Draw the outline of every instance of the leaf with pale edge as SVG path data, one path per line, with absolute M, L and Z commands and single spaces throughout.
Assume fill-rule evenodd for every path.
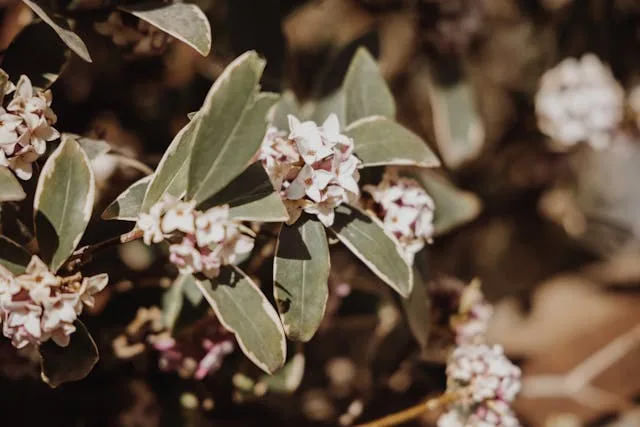
M 287 361 L 283 368 L 272 375 L 264 375 L 258 379 L 258 384 L 266 384 L 267 389 L 272 392 L 289 394 L 295 392 L 301 384 L 305 369 L 305 358 L 304 353 L 301 351 L 293 355 L 290 360 Z
M 407 297 L 411 293 L 412 281 L 412 270 L 401 254 L 401 249 L 396 239 L 385 232 L 383 225 L 375 218 L 353 207 L 346 205 L 340 205 L 336 210 L 336 215 L 334 223 L 330 228 L 341 242 L 375 274 L 403 297 Z
M 52 271 L 56 271 L 74 251 L 82 236 L 91 217 L 95 193 L 95 189 L 93 172 L 86 154 L 73 138 L 65 138 L 59 146 L 47 160 L 41 172 L 37 186 L 34 200 L 36 235 L 41 252 L 41 257 L 49 266 Z
M 81 321 L 77 320 L 74 323 L 76 330 L 71 336 L 70 342 L 67 347 L 60 347 L 50 340 L 40 345 L 39 350 L 41 358 L 41 375 L 44 382 L 54 388 L 66 382 L 81 380 L 89 374 L 99 359 L 98 350 L 96 344 L 84 325 Z
M 414 267 L 413 274 L 413 285 L 412 290 L 408 297 L 401 301 L 406 317 L 408 326 L 421 349 L 426 349 L 427 347 L 431 323 L 431 300 L 427 289 L 427 285 L 418 269 Z
M 317 220 L 305 215 L 292 225 L 283 225 L 279 235 L 274 266 L 274 296 L 286 334 L 290 339 L 305 342 L 310 340 L 317 330 L 324 316 L 328 295 L 328 282 L 330 266 L 327 238 L 324 226 Z
M 268 222 L 279 222 L 288 220 L 288 214 L 281 197 L 274 189 L 272 184 L 261 163 L 256 161 L 212 198 L 207 200 L 201 204 L 200 208 L 204 210 L 210 207 L 229 204 L 230 208 L 230 217 L 238 220 Z
M 89 160 L 92 161 L 100 156 L 109 152 L 111 148 L 110 144 L 104 140 L 88 138 L 73 134 L 65 134 L 76 139 L 81 148 L 85 151 Z
M 121 6 L 119 8 L 156 27 L 164 32 L 196 49 L 201 55 L 205 56 L 209 53 L 212 43 L 212 33 L 210 24 L 208 18 L 200 8 L 194 4 L 178 3 L 169 4 L 165 3 L 156 3 L 154 4 L 144 4 Z
M 0 264 L 6 268 L 14 274 L 22 274 L 25 270 L 25 268 L 31 260 L 31 255 L 24 247 L 4 236 L 0 236 Z
M 140 213 L 145 193 L 150 182 L 153 178 L 153 174 L 142 178 L 131 185 L 114 200 L 105 210 L 102 214 L 102 219 L 109 220 L 136 221 Z
M 17 179 L 9 169 L 5 167 L 0 167 L 0 202 L 17 201 L 25 199 L 26 195 L 22 187 Z
M 35 2 L 30 0 L 22 0 L 35 14 L 54 29 L 54 30 L 67 46 L 77 54 L 84 60 L 88 62 L 93 62 L 85 44 L 79 36 L 70 30 L 65 28 L 58 24 L 42 6 Z
M 198 285 L 224 327 L 233 332 L 244 354 L 261 369 L 268 373 L 274 373 L 283 366 L 286 358 L 286 341 L 284 332 L 277 313 L 255 283 L 247 276 L 237 268 L 225 267 L 218 278 L 214 280 L 198 281 Z
M 389 118 L 378 116 L 371 116 L 358 121 L 348 126 L 344 132 L 348 136 L 354 140 L 356 154 L 362 161 L 364 167 L 387 165 L 414 165 L 422 167 L 438 167 L 440 163 L 437 157 L 420 137 Z
M 349 124 L 368 116 L 377 115 L 394 118 L 396 112 L 394 99 L 386 83 L 381 75 L 377 62 L 365 48 L 359 48 L 356 53 L 348 69 L 342 88 L 346 98 L 346 123 Z

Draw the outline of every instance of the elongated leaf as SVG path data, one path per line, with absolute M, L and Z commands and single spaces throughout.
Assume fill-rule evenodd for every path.
M 203 298 L 202 293 L 196 285 L 196 279 L 191 275 L 179 275 L 163 295 L 162 304 L 163 322 L 168 329 L 176 333 L 185 327 L 202 318 L 206 313 L 208 309 L 208 304 L 201 305 Z M 198 295 L 197 299 L 192 295 Z
M 262 384 L 266 385 L 268 390 L 277 393 L 285 393 L 289 394 L 295 392 L 301 384 L 305 369 L 305 358 L 304 354 L 301 350 L 288 360 L 282 369 L 272 375 L 264 375 L 258 380 L 258 384 Z
M 205 201 L 199 208 L 203 209 L 224 204 L 230 204 L 230 217 L 240 220 L 268 222 L 279 222 L 288 220 L 288 214 L 280 196 L 275 191 L 272 184 L 261 163 L 257 161 L 249 167 L 212 198 Z
M 0 236 L 0 264 L 15 274 L 22 274 L 31 259 L 31 255 L 24 247 L 4 236 Z
M 414 267 L 413 274 L 413 285 L 412 290 L 407 299 L 402 299 L 402 304 L 406 317 L 409 328 L 421 349 L 426 349 L 427 347 L 431 325 L 431 302 L 426 283 L 418 269 Z
M 374 115 L 378 115 L 391 118 L 395 117 L 395 101 L 386 83 L 380 73 L 377 62 L 365 48 L 359 48 L 356 53 L 350 65 L 344 80 L 343 87 L 346 98 L 346 123 L 349 124 L 366 117 Z
M 348 123 L 346 116 L 346 100 L 345 93 L 341 90 L 339 90 L 321 99 L 304 105 L 302 110 L 304 119 L 313 120 L 319 124 L 323 123 L 330 114 L 336 114 L 341 125 L 344 126 Z
M 420 170 L 416 177 L 425 189 L 434 200 L 436 208 L 434 216 L 434 223 L 435 235 L 441 235 L 446 233 L 457 227 L 469 222 L 476 218 L 480 213 L 482 209 L 482 204 L 480 199 L 473 193 L 457 189 L 454 185 L 438 174 L 434 171 L 428 170 Z
M 72 134 L 64 134 L 75 138 L 80 146 L 85 152 L 89 160 L 92 161 L 100 156 L 109 152 L 111 148 L 110 144 L 106 141 L 98 139 L 94 139 Z
M 375 218 L 353 207 L 342 205 L 336 209 L 335 223 L 329 228 L 336 234 L 337 238 L 375 274 L 382 280 L 405 298 L 410 294 L 412 286 L 412 271 L 402 255 L 396 239 L 386 233 L 381 223 Z
M 424 167 L 436 167 L 440 165 L 439 160 L 420 137 L 392 120 L 381 116 L 373 116 L 358 121 L 352 124 L 345 130 L 345 134 L 354 139 L 356 155 L 363 161 L 363 167 L 386 165 L 414 165 Z
M 40 5 L 33 1 L 29 0 L 22 0 L 29 8 L 45 22 L 53 28 L 53 29 L 67 46 L 77 54 L 84 60 L 88 62 L 93 62 L 86 46 L 80 37 L 76 34 L 68 29 L 62 27 L 51 18 L 50 13 L 46 11 Z
M 330 266 L 327 238 L 323 225 L 318 221 L 306 215 L 291 226 L 283 225 L 279 235 L 276 257 L 274 261 L 274 295 L 285 331 L 288 337 L 293 340 L 306 342 L 310 340 L 317 330 L 324 316 L 328 295 L 328 282 Z
M 211 26 L 204 12 L 197 6 L 193 4 L 179 3 L 168 4 L 164 3 L 157 3 L 155 4 L 129 5 L 119 7 L 120 9 L 133 15 L 149 23 L 177 39 L 196 49 L 201 55 L 206 56 L 210 52 L 212 41 Z
M 463 80 L 453 86 L 444 86 L 431 82 L 429 92 L 433 109 L 434 127 L 438 148 L 445 164 L 453 169 L 478 156 L 484 144 L 484 126 L 476 110 L 472 89 L 469 83 Z
M 9 169 L 5 167 L 0 167 L 0 202 L 12 201 L 16 201 L 23 200 L 26 196 L 26 195 L 21 185 L 17 179 Z
M 84 325 L 81 321 L 77 320 L 74 324 L 76 326 L 76 330 L 71 336 L 70 344 L 66 347 L 60 347 L 50 340 L 40 345 L 39 350 L 41 358 L 42 380 L 54 388 L 66 382 L 81 380 L 89 374 L 97 362 L 99 358 L 97 346 Z
M 148 186 L 154 175 L 149 175 L 135 182 L 123 192 L 106 208 L 101 217 L 106 220 L 113 220 L 136 221 L 141 211 L 143 200 Z
M 93 172 L 86 154 L 75 140 L 71 138 L 65 138 L 59 146 L 46 161 L 39 178 L 34 201 L 36 234 L 41 252 L 41 257 L 49 266 L 52 271 L 56 271 L 72 253 L 78 244 L 91 217 L 95 193 L 95 189 Z
M 192 119 L 189 123 L 178 132 L 164 154 L 160 162 L 157 167 L 152 179 L 147 188 L 142 206 L 141 212 L 146 212 L 157 202 L 161 200 L 166 193 L 179 196 L 186 191 L 190 155 L 198 123 L 197 114 L 196 118 Z M 211 90 L 204 101 L 203 109 L 210 108 L 211 96 Z
M 273 109 L 271 124 L 280 130 L 289 130 L 288 115 L 293 115 L 299 118 L 302 116 L 301 111 L 301 107 L 298 103 L 294 93 L 290 91 L 284 91 Z
M 235 334 L 241 349 L 250 360 L 267 373 L 273 373 L 283 366 L 286 356 L 286 342 L 284 332 L 276 311 L 271 305 L 255 283 L 247 276 L 238 269 L 226 267 L 215 281 L 201 281 L 197 282 L 207 300 L 224 326 Z

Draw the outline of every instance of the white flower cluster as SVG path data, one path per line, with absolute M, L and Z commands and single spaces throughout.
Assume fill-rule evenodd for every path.
M 438 421 L 438 427 L 519 427 L 520 423 L 508 404 L 503 401 L 498 400 L 489 402 L 485 405 L 478 405 L 470 414 L 466 415 L 460 409 L 451 409 L 440 417 Z
M 238 261 L 239 257 L 250 252 L 253 248 L 254 243 L 253 238 L 243 233 L 241 223 L 229 218 L 229 205 L 214 207 L 204 212 L 195 210 L 195 202 L 185 202 L 168 195 L 164 199 L 154 205 L 148 214 L 144 213 L 140 214 L 137 224 L 144 234 L 143 239 L 146 244 L 158 243 L 172 236 L 177 233 L 181 241 L 170 245 L 170 261 L 176 265 L 182 273 L 188 274 L 195 273 L 202 273 L 206 276 L 212 278 L 217 277 L 221 266 L 232 264 Z
M 332 226 L 335 215 L 335 208 L 345 202 L 352 203 L 358 200 L 360 193 L 358 184 L 359 176 L 358 168 L 361 162 L 353 153 L 354 147 L 353 140 L 340 133 L 340 125 L 336 114 L 331 114 L 320 127 L 313 121 L 300 122 L 295 116 L 289 116 L 289 135 L 272 127 L 266 134 L 259 156 L 276 189 L 280 191 L 290 215 L 289 223 L 295 222 L 303 211 L 315 215 L 326 226 Z
M 33 256 L 24 273 L 16 276 L 0 265 L 0 321 L 3 325 L 3 335 L 11 340 L 15 348 L 22 348 L 28 345 L 38 345 L 50 339 L 60 346 L 67 346 L 70 340 L 70 336 L 76 329 L 73 323 L 81 313 L 85 305 L 92 307 L 95 301 L 94 295 L 105 287 L 108 281 L 107 273 L 81 279 L 77 277 L 63 278 L 51 273 L 48 268 L 37 256 Z
M 562 148 L 568 148 L 580 142 L 586 142 L 595 148 L 603 148 L 608 145 L 611 137 L 623 119 L 624 111 L 624 92 L 609 69 L 594 54 L 586 54 L 580 59 L 570 58 L 566 59 L 543 75 L 535 101 L 535 105 L 539 129 L 551 138 Z
M 95 22 L 94 27 L 95 31 L 101 35 L 110 37 L 115 45 L 121 47 L 129 47 L 134 55 L 148 55 L 148 56 L 160 54 L 165 50 L 167 46 L 174 39 L 156 27 L 141 19 L 137 19 L 137 27 L 127 25 L 123 20 L 123 16 L 121 12 L 116 11 L 110 13 L 106 21 L 102 22 Z
M 370 194 L 375 202 L 374 210 L 383 222 L 385 229 L 396 237 L 404 249 L 406 254 L 411 257 L 423 248 L 426 242 L 430 242 L 434 231 L 434 218 L 435 204 L 433 200 L 419 183 L 413 179 L 399 176 L 395 173 L 387 172 L 380 183 L 376 186 L 369 185 L 362 188 Z
M 5 87 L 6 93 L 13 93 L 13 99 L 4 107 L 0 106 L 0 166 L 10 167 L 20 179 L 27 180 L 32 177 L 32 163 L 46 151 L 46 142 L 53 141 L 60 136 L 59 132 L 52 126 L 58 119 L 50 107 L 52 100 L 52 95 L 50 90 L 43 91 L 33 87 L 29 78 L 23 74 L 15 87 L 10 84 Z

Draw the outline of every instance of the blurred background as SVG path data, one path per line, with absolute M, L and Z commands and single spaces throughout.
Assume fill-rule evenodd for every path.
M 312 426 L 348 425 L 403 409 L 444 389 L 448 304 L 442 289 L 458 289 L 477 276 L 495 308 L 488 335 L 523 369 L 523 389 L 514 407 L 524 425 L 536 427 L 640 426 L 640 189 L 640 132 L 631 94 L 640 77 L 640 0 L 202 0 L 195 2 L 207 13 L 213 28 L 213 50 L 205 59 L 178 40 L 158 39 L 142 50 L 99 29 L 114 4 L 96 0 L 73 0 L 75 29 L 89 47 L 94 63 L 64 53 L 58 40 L 21 1 L 0 0 L 0 66 L 7 71 L 45 64 L 63 72 L 52 88 L 59 130 L 107 140 L 113 154 L 93 161 L 100 193 L 95 211 L 100 213 L 116 196 L 155 165 L 189 113 L 198 109 L 209 87 L 231 59 L 253 48 L 268 60 L 261 86 L 268 91 L 292 90 L 300 100 L 320 99 L 339 87 L 355 49 L 364 45 L 377 59 L 398 104 L 398 121 L 423 137 L 444 161 L 438 173 L 456 198 L 464 218 L 434 240 L 419 263 L 428 270 L 432 308 L 423 326 L 424 341 L 417 340 L 393 297 L 346 252 L 333 258 L 334 308 L 320 332 L 304 349 L 305 371 L 298 389 L 263 393 L 245 384 L 255 374 L 240 353 L 228 357 L 219 371 L 201 381 L 163 372 L 146 340 L 158 318 L 152 307 L 159 305 L 172 274 L 154 252 L 134 243 L 102 255 L 95 272 L 109 270 L 112 283 L 85 320 L 101 349 L 102 359 L 88 379 L 52 390 L 38 380 L 37 365 L 28 355 L 15 353 L 9 342 L 0 340 L 0 425 L 15 426 Z M 564 60 L 592 53 L 610 70 L 624 96 L 623 116 L 604 150 L 585 143 L 557 145 L 540 104 L 545 93 L 566 90 L 566 82 L 542 91 L 542 77 Z M 84 240 L 96 242 L 129 230 L 130 224 L 93 221 Z M 3 209 L 4 229 L 18 233 L 19 221 Z M 437 416 L 428 414 L 408 426 L 433 426 Z M 586 73 L 581 88 L 604 83 Z M 589 105 L 589 98 L 569 101 Z

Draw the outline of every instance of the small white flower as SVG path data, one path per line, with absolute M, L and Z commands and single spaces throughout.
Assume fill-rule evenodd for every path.
M 196 227 L 195 235 L 198 246 L 204 247 L 216 242 L 221 242 L 225 237 L 225 228 L 229 215 L 229 208 L 228 204 L 223 206 L 215 207 L 197 215 L 195 223 Z
M 325 170 L 315 170 L 307 164 L 300 171 L 297 177 L 285 191 L 286 197 L 292 200 L 297 200 L 303 198 L 305 195 L 315 202 L 319 202 L 323 200 L 323 196 L 322 191 L 327 187 L 329 183 L 334 177 L 332 173 Z
M 167 210 L 162 218 L 161 227 L 163 233 L 168 234 L 177 230 L 186 233 L 194 233 L 195 229 L 195 215 L 194 211 L 195 205 L 195 201 L 188 202 L 178 202 L 169 208 Z
M 196 246 L 193 238 L 186 236 L 177 244 L 172 244 L 169 249 L 170 251 L 170 261 L 177 266 L 181 273 L 186 274 L 191 274 L 197 272 L 201 272 L 203 268 L 202 263 L 202 257 L 200 251 Z
M 309 121 L 301 122 L 295 117 L 291 115 L 288 116 L 290 131 L 289 138 L 295 141 L 301 156 L 306 164 L 310 165 L 332 154 L 332 146 L 328 145 L 324 143 L 322 133 L 315 122 Z
M 137 223 L 138 228 L 143 231 L 143 240 L 145 244 L 149 245 L 152 243 L 159 243 L 164 240 L 164 235 L 161 228 L 160 221 L 160 217 L 152 214 L 140 213 Z

